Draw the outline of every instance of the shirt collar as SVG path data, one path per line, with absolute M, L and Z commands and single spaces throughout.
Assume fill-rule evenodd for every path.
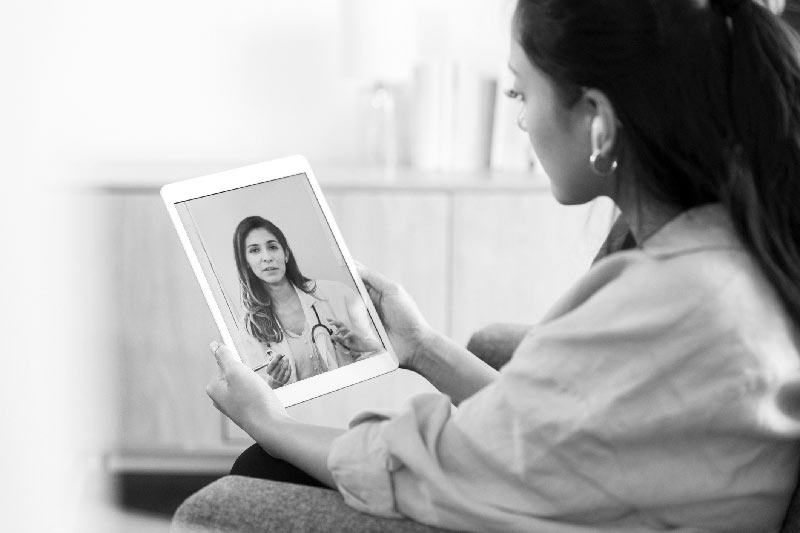
M 305 309 L 309 309 L 318 299 L 313 295 L 303 291 L 296 287 L 295 288 L 296 292 L 298 296 L 302 306 Z
M 703 205 L 689 209 L 671 220 L 650 237 L 643 242 L 642 249 L 648 254 L 659 257 L 682 254 L 706 249 L 719 248 L 743 248 L 742 244 L 733 226 L 730 216 L 724 207 L 717 203 Z

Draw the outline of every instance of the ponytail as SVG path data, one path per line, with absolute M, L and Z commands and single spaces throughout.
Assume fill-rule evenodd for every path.
M 732 136 L 726 146 L 728 169 L 720 186 L 720 200 L 727 208 L 739 235 L 753 254 L 775 288 L 795 324 L 800 325 L 800 51 L 798 37 L 787 24 L 753 1 L 745 0 L 727 17 L 717 14 L 729 27 L 729 73 L 728 86 Z
M 610 99 L 624 134 L 619 156 L 618 182 L 628 190 L 686 210 L 703 204 L 721 202 L 728 211 L 738 234 L 776 290 L 790 317 L 800 327 L 800 84 L 800 50 L 797 33 L 756 0 L 605 0 L 599 3 L 582 0 L 518 0 L 514 18 L 515 35 L 530 60 L 553 79 L 565 103 L 585 86 L 601 90 Z M 782 0 L 771 0 L 767 3 L 780 7 Z

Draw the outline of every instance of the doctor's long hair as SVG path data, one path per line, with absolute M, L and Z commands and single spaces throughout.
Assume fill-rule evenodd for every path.
M 276 225 L 260 216 L 249 216 L 238 224 L 233 237 L 234 254 L 239 278 L 241 300 L 245 315 L 244 322 L 246 332 L 259 341 L 266 343 L 279 342 L 283 340 L 283 334 L 275 313 L 271 297 L 264 281 L 258 278 L 251 269 L 245 256 L 245 241 L 250 232 L 255 229 L 262 228 L 274 235 L 288 257 L 286 265 L 286 277 L 295 287 L 309 294 L 313 294 L 315 287 L 314 281 L 302 275 L 284 234 Z
M 783 8 L 783 0 L 518 0 L 513 19 L 513 33 L 531 62 L 553 79 L 558 88 L 561 105 L 570 108 L 587 86 L 602 91 L 611 102 L 622 128 L 616 150 L 618 187 L 641 198 L 642 193 L 683 209 L 719 201 L 730 215 L 738 235 L 770 281 L 796 325 L 800 320 L 800 145 L 800 39 L 788 23 L 772 12 Z

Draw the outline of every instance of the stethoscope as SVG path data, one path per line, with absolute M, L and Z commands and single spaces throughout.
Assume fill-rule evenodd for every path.
M 321 334 L 323 338 L 319 342 L 324 342 L 324 337 L 327 333 L 328 340 L 331 345 L 333 345 L 332 337 L 333 333 L 332 329 L 324 324 L 322 322 L 314 303 L 311 306 L 317 320 L 317 324 L 311 327 L 311 338 L 312 348 L 319 362 L 325 367 L 328 366 L 323 361 L 318 344 L 316 333 L 319 328 L 323 330 Z
M 329 340 L 333 334 L 333 331 L 329 327 L 322 323 L 320 316 L 315 306 L 317 304 L 312 304 L 311 307 L 317 320 L 316 324 L 312 326 L 311 333 L 311 343 L 316 356 L 321 359 L 320 351 L 317 345 L 317 336 L 316 336 L 318 328 L 322 328 L 322 335 L 327 334 Z M 253 369 L 255 371 L 261 370 L 267 366 L 274 355 L 272 348 L 268 346 L 266 353 L 268 358 L 267 362 Z
M 314 312 L 315 316 L 317 320 L 317 324 L 312 327 L 311 332 L 311 336 L 312 340 L 316 340 L 316 330 L 321 327 L 327 334 L 329 339 L 333 335 L 333 331 L 327 326 L 322 323 L 319 315 L 317 311 L 315 305 L 317 304 L 312 304 L 311 308 Z

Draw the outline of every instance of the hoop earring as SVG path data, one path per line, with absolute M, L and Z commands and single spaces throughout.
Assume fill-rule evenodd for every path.
M 615 172 L 617 168 L 618 164 L 615 157 L 611 162 L 609 168 L 604 171 L 600 170 L 597 166 L 597 161 L 600 155 L 601 155 L 599 150 L 592 153 L 589 159 L 590 166 L 593 172 L 597 175 L 604 178 L 609 176 Z
M 519 129 L 525 132 L 527 132 L 528 131 L 527 126 L 527 121 L 525 117 L 523 112 L 521 112 L 517 117 L 517 125 Z

